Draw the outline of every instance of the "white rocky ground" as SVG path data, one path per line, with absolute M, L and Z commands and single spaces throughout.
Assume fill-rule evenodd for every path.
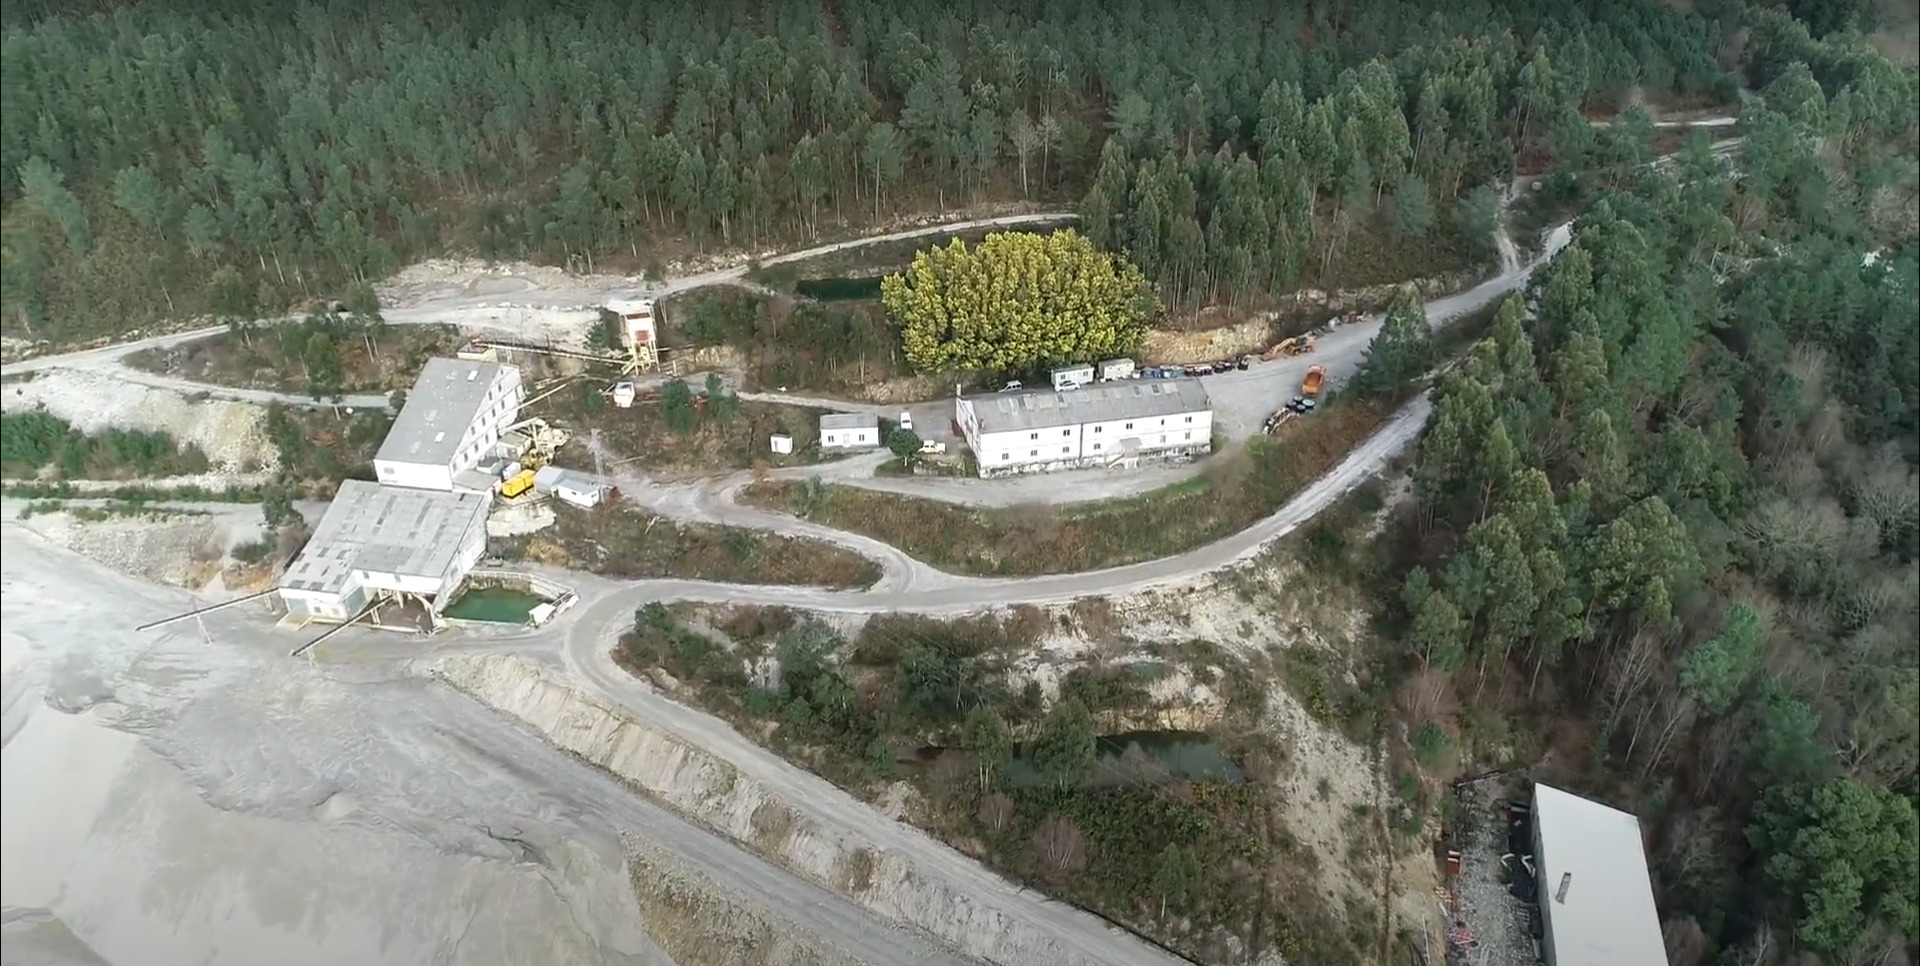
M 179 442 L 197 445 L 223 473 L 201 485 L 226 486 L 227 475 L 247 470 L 274 469 L 278 464 L 278 455 L 264 433 L 265 410 L 256 405 L 218 400 L 196 400 L 177 392 L 129 383 L 107 372 L 66 368 L 41 371 L 32 379 L 6 384 L 3 404 L 8 413 L 41 408 L 88 434 L 111 428 L 166 432 Z

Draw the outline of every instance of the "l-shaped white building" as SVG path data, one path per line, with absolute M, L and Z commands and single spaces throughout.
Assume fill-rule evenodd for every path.
M 435 358 L 427 361 L 374 459 L 376 478 L 383 485 L 445 491 L 490 492 L 496 481 L 492 476 L 476 471 L 475 466 L 493 457 L 504 430 L 516 421 L 525 394 L 519 368 L 496 362 Z
M 957 398 L 956 419 L 984 477 L 1101 466 L 1133 466 L 1143 462 L 1192 458 L 1211 450 L 1212 418 L 1210 399 L 1197 378 L 1103 383 L 1065 391 L 1019 390 Z

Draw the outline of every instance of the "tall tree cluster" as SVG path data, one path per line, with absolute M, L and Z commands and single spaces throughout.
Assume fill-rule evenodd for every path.
M 1730 159 L 1717 159 L 1698 142 L 1668 166 L 1622 169 L 1576 224 L 1575 241 L 1498 313 L 1490 333 L 1443 382 L 1413 470 L 1416 498 L 1399 613 L 1409 670 L 1446 676 L 1472 693 L 1506 684 L 1541 707 L 1588 709 L 1615 779 L 1639 791 L 1657 828 L 1653 864 L 1678 934 L 1704 934 L 1739 962 L 1785 962 L 1802 951 L 1829 962 L 1893 961 L 1920 940 L 1920 849 L 1915 832 L 1920 780 L 1920 573 L 1920 299 L 1914 119 L 1859 106 L 1913 98 L 1915 74 L 1893 71 L 1846 37 L 1815 43 L 1799 31 L 1806 60 L 1780 67 L 1742 116 L 1748 138 Z M 1676 956 L 1675 963 L 1700 963 L 1710 948 Z
M 1479 4 L 1254 2 L 1017 4 L 983 0 L 934 5 L 786 0 L 754 5 L 687 3 L 312 5 L 266 13 L 213 0 L 173 0 L 74 11 L 65 4 L 11 3 L 5 11 L 0 163 L 4 187 L 5 323 L 10 330 L 211 310 L 216 271 L 238 272 L 252 304 L 272 306 L 383 276 L 405 260 L 452 249 L 586 267 L 616 252 L 643 261 L 658 238 L 749 246 L 924 206 L 1007 198 L 1086 199 L 1096 243 L 1123 248 L 1174 296 L 1230 297 L 1313 276 L 1353 233 L 1375 225 L 1409 239 L 1448 229 L 1483 238 L 1487 206 L 1455 204 L 1510 168 L 1511 146 L 1574 131 L 1574 107 L 1617 100 L 1630 91 L 1731 91 L 1714 57 L 1722 28 L 1647 0 L 1580 8 L 1502 0 Z

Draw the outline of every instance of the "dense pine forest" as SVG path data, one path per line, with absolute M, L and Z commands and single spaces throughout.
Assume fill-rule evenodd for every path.
M 1356 583 L 1385 591 L 1382 652 L 1362 659 L 1409 732 L 1443 734 L 1471 754 L 1517 748 L 1604 789 L 1643 817 L 1673 964 L 1911 964 L 1920 935 L 1920 177 L 1920 86 L 1851 30 L 1864 12 L 1848 3 L 1461 0 L 882 3 L 877 0 L 365 6 L 350 2 L 281 8 L 187 0 L 163 4 L 9 4 L 3 12 L 4 334 L 61 341 L 123 332 L 162 318 L 265 313 L 377 280 L 411 260 L 451 253 L 640 272 L 694 250 L 774 248 L 917 215 L 1019 202 L 1078 211 L 1092 244 L 1128 255 L 1171 305 L 1248 304 L 1304 286 L 1383 281 L 1488 262 L 1503 199 L 1517 176 L 1531 176 L 1537 223 L 1578 213 L 1575 240 L 1442 381 L 1396 528 L 1353 562 Z M 1661 147 L 1640 103 L 1737 114 L 1742 144 L 1723 157 L 1699 131 Z
M 1498 195 L 1516 171 L 1583 163 L 1590 152 L 1632 153 L 1634 132 L 1595 135 L 1580 112 L 1610 115 L 1629 102 L 1734 103 L 1739 89 L 1806 57 L 1807 32 L 1783 13 L 1686 16 L 1651 0 L 1547 5 L 1511 0 L 1339 4 L 1216 0 L 1183 4 L 1084 0 L 1035 5 L 973 0 L 935 5 L 847 2 L 306 5 L 284 8 L 212 1 L 113 5 L 11 4 L 6 11 L 0 165 L 5 170 L 5 331 L 38 338 L 117 332 L 157 317 L 265 312 L 383 276 L 407 261 L 448 252 L 637 271 L 695 247 L 768 247 L 897 217 L 1013 200 L 1083 208 L 1095 244 L 1126 250 L 1175 302 L 1242 300 L 1312 282 L 1393 281 L 1430 269 L 1489 262 Z M 1902 90 L 1895 77 L 1864 86 L 1883 98 Z
M 1920 922 L 1920 476 L 1920 244 L 1916 244 L 1915 116 L 1910 108 L 1866 122 L 1891 81 L 1912 97 L 1914 73 L 1832 66 L 1868 52 L 1837 37 L 1759 83 L 1728 173 L 1698 141 L 1669 165 L 1622 170 L 1586 198 L 1573 243 L 1495 320 L 1491 333 L 1440 385 L 1397 541 L 1377 554 L 1368 582 L 1402 590 L 1389 609 L 1387 663 L 1410 727 L 1460 737 L 1477 750 L 1517 746 L 1525 768 L 1542 763 L 1633 804 L 1647 827 L 1672 964 L 1912 963 Z

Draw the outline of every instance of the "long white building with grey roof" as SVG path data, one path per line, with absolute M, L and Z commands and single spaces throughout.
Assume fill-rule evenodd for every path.
M 434 358 L 427 361 L 373 461 L 380 484 L 429 490 L 486 492 L 493 486 L 493 478 L 474 469 L 493 456 L 504 430 L 515 422 L 525 395 L 519 368 L 495 362 Z
M 437 615 L 484 554 L 491 494 L 383 486 L 365 481 L 344 480 L 304 549 L 289 565 L 277 588 L 290 617 L 304 620 L 347 621 L 380 599 L 415 598 Z
M 1210 398 L 1197 378 L 1103 383 L 1067 391 L 1021 390 L 962 397 L 956 401 L 956 419 L 984 477 L 1102 466 L 1132 466 L 1145 462 L 1192 458 L 1211 450 L 1212 416 Z

